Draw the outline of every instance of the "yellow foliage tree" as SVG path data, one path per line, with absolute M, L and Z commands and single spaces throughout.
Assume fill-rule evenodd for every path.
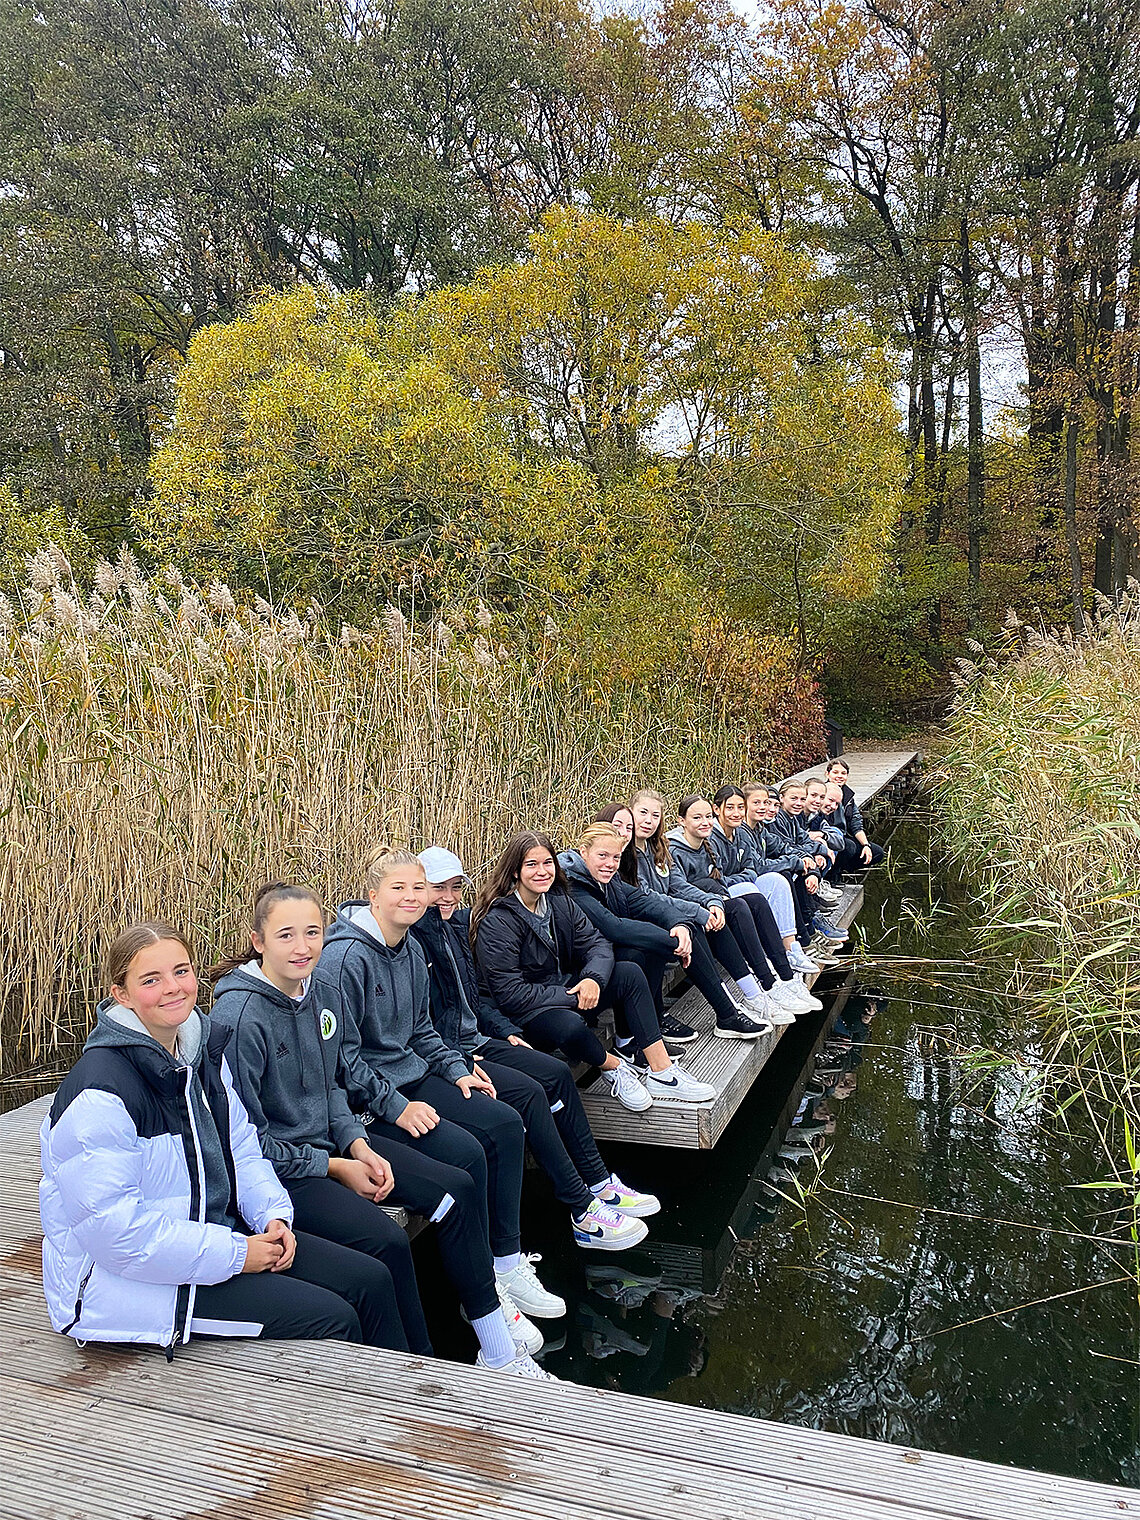
M 897 510 L 898 430 L 886 360 L 843 306 L 838 286 L 758 227 L 630 222 L 559 210 L 533 238 L 528 257 L 382 313 L 366 300 L 299 287 L 261 302 L 245 319 L 199 332 L 181 380 L 174 428 L 153 469 L 156 492 L 148 527 L 159 551 L 201 567 L 206 554 L 226 570 L 298 592 L 343 590 L 355 605 L 399 594 L 433 609 L 467 598 L 553 620 L 589 650 L 630 669 L 684 650 L 696 621 L 714 603 L 746 617 L 788 619 L 806 596 L 862 596 L 873 590 Z

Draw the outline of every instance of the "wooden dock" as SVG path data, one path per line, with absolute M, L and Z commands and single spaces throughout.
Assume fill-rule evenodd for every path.
M 920 771 L 922 758 L 921 752 L 906 750 L 893 751 L 858 751 L 846 752 L 840 757 L 849 768 L 848 783 L 854 791 L 856 802 L 861 807 L 884 794 L 891 796 L 903 793 L 913 785 Z M 828 762 L 826 758 L 796 773 L 792 779 L 804 780 L 810 776 L 823 776 Z
M 390 1520 L 672 1520 L 1116 1520 L 1140 1513 L 1139 1492 L 567 1384 L 537 1385 L 467 1366 L 334 1343 L 193 1341 L 168 1366 L 159 1350 L 78 1345 L 50 1330 L 41 1293 L 37 1131 L 47 1099 L 0 1118 L 0 1440 L 2 1520 Z
M 716 1145 L 774 1051 L 786 1028 L 779 1028 L 756 1041 L 722 1040 L 713 1034 L 714 1020 L 711 1008 L 697 989 L 691 988 L 671 1010 L 675 1016 L 700 1031 L 700 1040 L 684 1048 L 682 1063 L 695 1079 L 717 1087 L 717 1098 L 705 1104 L 655 1098 L 651 1109 L 639 1114 L 626 1109 L 612 1095 L 608 1079 L 599 1074 L 581 1093 L 593 1132 L 601 1140 L 692 1149 L 709 1149 Z M 845 899 L 834 920 L 846 929 L 854 920 L 864 897 L 862 885 L 845 887 Z

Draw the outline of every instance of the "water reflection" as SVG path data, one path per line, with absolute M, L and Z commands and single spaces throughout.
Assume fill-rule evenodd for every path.
M 536 1177 L 528 1181 L 527 1220 L 544 1235 L 544 1274 L 571 1302 L 564 1339 L 545 1354 L 549 1370 L 581 1382 L 993 1460 L 1111 1481 L 1137 1482 L 1137 1319 L 1134 1293 L 1125 1282 L 1058 1299 L 1054 1295 L 1121 1277 L 1128 1271 L 1124 1252 L 1098 1242 L 1100 1197 L 1071 1185 L 1098 1176 L 1098 1157 L 1088 1137 L 1043 1128 L 1033 1029 L 1024 1034 L 1021 1072 L 967 1080 L 950 1050 L 993 1040 L 1011 1027 L 1011 1006 L 979 989 L 985 974 L 907 972 L 915 957 L 961 963 L 971 930 L 960 885 L 944 872 L 926 870 L 924 821 L 908 820 L 895 834 L 895 879 L 870 880 L 865 914 L 868 941 L 901 958 L 855 988 L 833 983 L 831 1007 L 788 1031 L 763 1079 L 712 1154 L 618 1148 L 614 1166 L 634 1184 L 653 1187 L 665 1204 L 642 1250 L 598 1263 L 565 1247 L 565 1222 Z

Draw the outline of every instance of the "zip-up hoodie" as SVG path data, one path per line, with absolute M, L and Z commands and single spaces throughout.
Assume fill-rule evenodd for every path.
M 272 1219 L 293 1220 L 292 1203 L 263 1155 L 222 1053 L 230 1035 L 196 1011 L 181 1029 L 176 1056 L 151 1037 L 134 1014 L 109 1000 L 99 1006 L 97 1022 L 80 1057 L 60 1087 L 40 1132 L 43 1178 L 40 1187 L 45 1295 L 53 1328 L 81 1339 L 164 1345 L 168 1355 L 193 1332 L 225 1334 L 225 1328 L 193 1317 L 196 1286 L 226 1281 L 243 1269 L 247 1244 L 235 1221 L 260 1234 Z M 230 1327 L 230 1333 L 257 1334 L 261 1326 Z
M 808 832 L 816 831 L 823 834 L 825 843 L 835 852 L 842 850 L 845 843 L 845 837 L 842 828 L 838 828 L 832 820 L 835 815 L 829 815 L 819 812 L 807 816 L 805 821 Z
M 470 908 L 459 908 L 445 921 L 437 907 L 431 905 L 409 932 L 419 943 L 427 961 L 430 983 L 430 1014 L 434 1027 L 448 1045 L 470 1058 L 490 1038 L 502 1040 L 521 1035 L 521 1029 L 503 1016 L 488 996 L 481 994 L 469 937 Z
M 593 878 L 578 850 L 568 850 L 559 855 L 559 861 L 568 879 L 571 898 L 593 925 L 613 944 L 635 948 L 671 958 L 676 953 L 676 943 L 668 932 L 678 921 L 672 913 L 668 900 L 648 894 L 615 876 L 604 887 Z
M 262 1150 L 282 1179 L 327 1176 L 330 1156 L 346 1154 L 354 1139 L 367 1138 L 365 1128 L 352 1113 L 338 1077 L 342 1039 L 341 1021 L 330 1007 L 321 1005 L 312 977 L 299 1001 L 279 990 L 264 975 L 256 960 L 223 976 L 216 986 L 211 1020 L 234 1031 L 230 1052 L 240 1096 L 257 1131 Z
M 751 844 L 752 865 L 761 873 L 776 872 L 789 876 L 803 874 L 802 858 L 804 852 L 796 850 L 784 835 L 772 829 L 771 821 L 748 827 Z
M 776 845 L 782 844 L 788 851 L 794 851 L 801 871 L 803 870 L 803 859 L 817 854 L 816 842 L 810 839 L 802 814 L 793 816 L 781 807 L 766 826 L 769 836 Z
M 350 1102 L 357 1113 L 365 1110 L 392 1124 L 408 1104 L 400 1089 L 432 1073 L 453 1082 L 469 1074 L 464 1058 L 444 1042 L 431 1023 L 429 1008 L 429 976 L 422 947 L 407 934 L 396 948 L 388 947 L 366 901 L 344 903 L 329 931 L 312 980 L 322 1005 L 330 1007 L 341 1018 L 343 1030 L 343 1061 Z
M 648 847 L 643 845 L 637 848 L 635 853 L 640 887 L 646 894 L 663 897 L 671 906 L 675 923 L 683 923 L 703 930 L 707 922 L 709 909 L 722 901 L 719 896 L 690 882 L 675 861 L 671 860 L 668 871 L 663 871 L 656 863 Z

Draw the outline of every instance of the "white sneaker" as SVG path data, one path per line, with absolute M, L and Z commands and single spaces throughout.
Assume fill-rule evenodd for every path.
M 528 1352 L 535 1352 L 541 1349 L 544 1343 L 543 1332 L 519 1311 L 496 1274 L 496 1289 L 502 1311 L 508 1330 L 517 1349 Z M 463 1319 L 470 1324 L 470 1317 L 465 1309 L 461 1308 L 460 1312 Z
M 532 1264 L 542 1259 L 540 1255 L 523 1253 L 518 1265 L 509 1273 L 496 1273 L 496 1278 L 511 1300 L 524 1316 L 542 1319 L 563 1317 L 566 1313 L 566 1302 L 556 1295 L 550 1293 L 542 1286 Z
M 482 1351 L 478 1351 L 475 1366 L 484 1370 L 494 1370 L 537 1381 L 545 1381 L 560 1382 L 565 1380 L 557 1378 L 538 1365 L 529 1354 L 523 1351 L 510 1362 L 498 1367 L 491 1366 L 485 1359 Z
M 674 1065 L 664 1072 L 648 1072 L 645 1079 L 647 1091 L 655 1098 L 662 1097 L 696 1103 L 710 1102 L 717 1097 L 717 1089 L 711 1085 L 699 1082 L 683 1069 Z
M 797 975 L 794 979 L 796 986 L 797 993 L 800 997 L 807 1011 L 818 1011 L 823 1008 L 823 1003 L 804 982 L 801 975 Z
M 613 1096 L 628 1109 L 637 1112 L 643 1112 L 651 1106 L 652 1098 L 640 1081 L 633 1065 L 621 1060 L 618 1067 L 603 1074 L 609 1079 Z
M 814 1003 L 822 1007 L 811 995 L 795 976 L 787 981 L 777 981 L 770 995 L 772 1002 L 777 1006 L 796 1015 L 807 1013 Z
M 836 905 L 843 900 L 843 893 L 827 884 L 819 884 L 816 895 L 826 903 L 832 905 Z
M 804 974 L 813 975 L 819 970 L 818 964 L 807 955 L 798 943 L 794 943 L 791 949 L 787 951 L 788 961 L 794 971 Z
M 648 1228 L 641 1219 L 621 1213 L 605 1204 L 595 1196 L 586 1212 L 572 1220 L 574 1241 L 579 1247 L 589 1250 L 618 1251 L 631 1248 L 641 1243 L 648 1233 Z
M 544 1343 L 542 1332 L 521 1311 L 513 1301 L 500 1279 L 496 1276 L 496 1288 L 504 1316 L 513 1341 L 517 1349 L 531 1354 L 541 1349 Z
M 604 1191 L 595 1195 L 609 1210 L 639 1218 L 651 1216 L 660 1212 L 661 1207 L 659 1199 L 653 1195 L 641 1192 L 628 1186 L 615 1174 L 611 1174 Z

